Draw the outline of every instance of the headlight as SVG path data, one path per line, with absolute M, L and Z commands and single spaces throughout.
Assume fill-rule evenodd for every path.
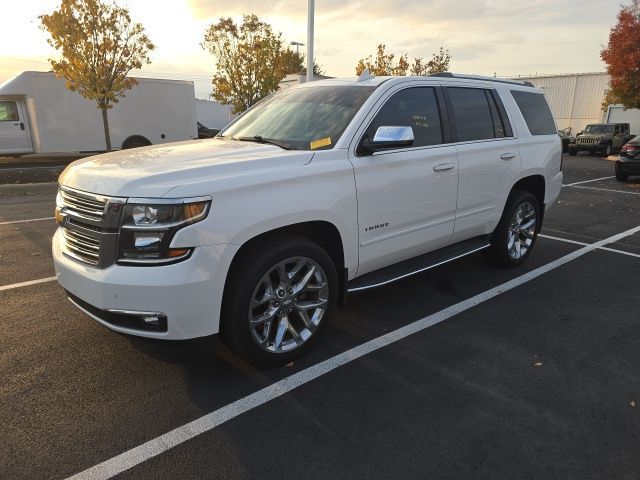
M 172 263 L 188 258 L 194 248 L 170 248 L 170 244 L 176 232 L 186 226 L 200 221 L 207 217 L 211 202 L 209 198 L 191 199 L 130 199 L 125 207 L 119 239 L 118 254 L 118 263 L 125 264 L 163 264 Z

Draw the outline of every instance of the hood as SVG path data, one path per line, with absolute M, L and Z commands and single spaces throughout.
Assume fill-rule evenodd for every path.
M 59 184 L 80 190 L 103 195 L 131 197 L 162 197 L 178 186 L 198 180 L 206 182 L 227 177 L 251 174 L 276 169 L 298 166 L 310 163 L 314 152 L 284 150 L 279 147 L 270 145 L 221 139 L 206 139 L 151 146 L 108 153 L 90 157 L 73 162 L 63 171 L 59 178 Z M 203 190 L 202 194 L 211 193 Z

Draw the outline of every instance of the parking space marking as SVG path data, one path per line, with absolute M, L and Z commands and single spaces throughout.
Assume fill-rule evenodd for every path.
M 538 234 L 539 237 L 552 240 L 573 244 L 584 246 L 590 245 L 590 244 L 578 241 L 557 237 L 547 235 L 543 234 Z M 601 250 L 640 258 L 640 254 L 625 251 L 617 249 L 605 247 L 599 247 L 598 250 Z
M 56 277 L 49 277 L 45 278 L 28 281 L 12 284 L 0 286 L 0 291 L 4 291 L 24 287 L 43 283 L 50 282 L 56 280 Z
M 640 195 L 640 192 L 633 192 L 621 190 L 606 189 L 604 188 L 590 187 L 571 185 L 564 185 L 567 187 L 577 188 L 581 189 L 585 189 L 601 191 L 616 193 L 631 194 L 636 195 Z
M 49 220 L 53 220 L 55 218 L 53 217 L 44 217 L 40 218 L 30 219 L 20 220 L 8 221 L 4 222 L 0 222 L 0 226 L 7 225 L 23 223 L 33 222 Z
M 163 453 L 201 434 L 209 431 L 247 412 L 281 396 L 309 382 L 357 359 L 437 324 L 517 287 L 605 245 L 634 234 L 640 231 L 639 226 L 613 236 L 588 245 L 513 279 L 470 298 L 346 351 L 285 378 L 199 418 L 72 476 L 67 480 L 89 480 L 108 479 Z
M 616 177 L 614 176 L 606 176 L 608 177 L 603 177 L 594 179 L 576 182 L 569 184 L 564 184 L 563 187 L 569 186 L 573 186 L 582 184 L 587 183 L 614 178 Z

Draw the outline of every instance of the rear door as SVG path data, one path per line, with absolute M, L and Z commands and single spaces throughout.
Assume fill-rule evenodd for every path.
M 506 200 L 512 186 L 521 176 L 521 164 L 518 146 L 505 110 L 496 91 L 492 89 L 473 86 L 463 87 L 445 87 L 448 110 L 451 118 L 454 139 L 458 154 L 459 172 L 458 196 L 453 241 L 460 241 L 491 232 L 500 218 Z
M 31 140 L 29 134 L 26 112 L 23 101 L 19 100 L 0 100 L 0 154 L 17 154 L 32 153 Z

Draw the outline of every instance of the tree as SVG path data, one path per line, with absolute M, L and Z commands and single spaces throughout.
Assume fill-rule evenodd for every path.
M 376 57 L 374 61 L 372 55 L 358 61 L 356 68 L 356 74 L 359 76 L 366 67 L 373 75 L 382 76 L 405 76 L 409 71 L 411 75 L 428 75 L 434 73 L 448 71 L 449 65 L 451 58 L 449 51 L 441 47 L 438 53 L 432 54 L 432 59 L 425 63 L 423 57 L 415 57 L 413 64 L 409 64 L 408 58 L 407 54 L 403 54 L 398 57 L 398 61 L 394 63 L 395 54 L 387 54 L 385 44 L 379 44 L 377 48 Z
M 286 74 L 302 74 L 306 73 L 306 56 L 291 49 L 288 48 L 282 52 L 282 63 Z M 324 68 L 314 60 L 313 71 L 313 75 L 324 75 Z
M 262 21 L 255 15 L 244 15 L 242 24 L 236 25 L 231 18 L 220 18 L 218 23 L 210 25 L 206 31 L 202 47 L 210 52 L 216 59 L 216 72 L 213 77 L 213 97 L 222 103 L 232 105 L 234 113 L 242 112 L 264 97 L 277 90 L 279 84 L 293 64 L 284 57 L 290 58 L 291 54 L 283 53 L 281 35 L 273 32 L 270 25 Z
M 367 68 L 371 74 L 378 76 L 402 76 L 406 75 L 409 65 L 406 53 L 402 55 L 398 58 L 398 63 L 394 62 L 395 56 L 394 54 L 387 54 L 385 51 L 386 45 L 382 44 L 378 44 L 375 60 L 373 60 L 372 55 L 358 61 L 356 68 L 356 75 L 359 75 Z
M 601 57 L 607 66 L 607 71 L 611 78 L 609 88 L 606 93 L 603 105 L 604 110 L 608 105 L 619 103 L 623 105 L 625 109 L 632 108 L 640 108 L 640 0 L 633 0 L 630 5 L 621 7 L 617 17 L 617 23 L 610 31 L 608 46 L 601 51 Z
M 136 79 L 126 77 L 131 70 L 140 68 L 145 64 L 150 63 L 149 54 L 155 47 L 146 34 L 142 25 L 131 20 L 128 10 L 113 3 L 105 3 L 100 0 L 62 0 L 61 6 L 50 14 L 40 16 L 41 28 L 49 33 L 48 43 L 57 50 L 61 51 L 62 58 L 58 60 L 49 60 L 53 70 L 59 76 L 64 77 L 68 88 L 95 102 L 102 113 L 106 149 L 111 151 L 111 143 L 107 112 L 125 96 L 125 92 L 137 84 Z

